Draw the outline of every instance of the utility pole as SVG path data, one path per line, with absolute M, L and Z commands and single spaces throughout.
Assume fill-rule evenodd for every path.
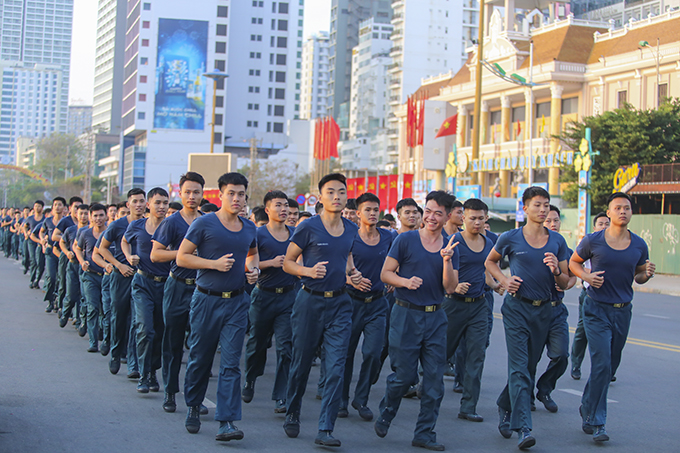
M 254 137 L 250 139 L 250 164 L 249 175 L 248 179 L 249 179 L 248 191 L 249 199 L 252 198 L 252 190 L 255 177 L 255 169 L 258 147 L 258 140 Z
M 477 51 L 475 97 L 473 120 L 472 156 L 472 159 L 478 159 L 480 148 L 481 103 L 482 91 L 482 60 L 485 58 L 483 52 L 485 16 L 484 14 L 486 5 L 484 1 L 480 1 L 479 22 L 479 29 Z M 477 172 L 472 174 L 472 184 L 476 184 L 480 183 Z

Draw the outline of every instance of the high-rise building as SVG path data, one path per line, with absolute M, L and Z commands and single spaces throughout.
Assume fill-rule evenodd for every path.
M 44 116 L 30 119 L 37 121 L 36 128 L 40 125 L 39 135 L 49 134 L 54 124 L 54 132 L 62 133 L 66 131 L 68 114 L 67 115 L 73 11 L 73 0 L 0 0 L 0 60 L 11 61 L 14 66 L 21 65 L 25 68 L 37 65 L 41 68 L 31 73 L 37 76 L 48 65 L 51 71 L 60 70 L 58 96 L 46 112 L 48 116 L 46 125 Z M 13 141 L 18 137 L 5 129 L 0 140 L 0 154 L 12 154 L 15 146 L 14 141 L 6 142 L 11 134 Z M 14 120 L 3 118 L 8 110 L 3 106 L 2 120 L 5 125 Z M 28 119 L 24 117 L 24 124 L 28 126 Z M 7 91 L 3 85 L 3 92 Z
M 302 74 L 300 100 L 300 119 L 313 119 L 326 116 L 328 105 L 329 59 L 329 37 L 327 32 L 322 32 L 309 38 L 303 45 L 302 60 Z
M 68 108 L 68 122 L 67 133 L 78 136 L 91 129 L 92 127 L 92 116 L 93 108 L 92 106 L 74 105 L 70 105 Z
M 652 17 L 661 15 L 673 10 L 680 9 L 680 0 L 644 0 L 633 2 L 625 2 L 610 0 L 575 0 L 571 2 L 571 10 L 576 18 L 589 20 L 608 21 L 612 21 L 612 25 L 616 28 Z
M 382 23 L 389 24 L 392 17 L 392 8 L 389 0 L 332 0 L 331 9 L 330 40 L 329 44 L 330 54 L 330 71 L 329 94 L 328 103 L 330 111 L 340 126 L 346 128 L 349 120 L 349 109 L 352 57 L 352 50 L 358 43 L 360 22 L 372 17 L 376 23 Z M 386 29 L 383 33 L 390 33 Z
M 62 91 L 64 87 L 62 69 L 57 65 L 32 64 L 13 61 L 6 61 L 0 60 L 0 76 L 2 80 L 2 86 L 0 122 L 0 162 L 5 163 L 15 162 L 16 141 L 19 137 L 36 138 L 42 138 L 57 132 L 61 132 L 58 127 L 59 120 L 64 109 L 63 117 L 68 115 L 63 101 Z
M 251 140 L 255 140 L 259 149 L 266 152 L 260 155 L 276 153 L 287 145 L 288 121 L 299 118 L 302 68 L 304 1 L 283 1 L 239 0 L 228 2 L 221 0 L 218 4 L 229 5 L 229 40 L 222 38 L 217 41 L 224 41 L 215 48 L 216 67 L 227 72 L 225 100 L 227 107 L 224 113 L 224 150 L 240 156 L 250 155 Z
M 121 120 L 122 96 L 124 73 L 124 55 L 126 47 L 125 37 L 128 0 L 98 0 L 97 33 L 96 39 L 94 89 L 92 121 L 93 129 L 107 132 L 116 135 L 120 134 Z

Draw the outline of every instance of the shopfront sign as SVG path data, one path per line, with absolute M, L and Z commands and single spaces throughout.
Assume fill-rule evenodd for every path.
M 613 192 L 622 192 L 626 193 L 636 185 L 640 174 L 640 166 L 638 162 L 630 166 L 622 166 L 615 172 L 613 182 Z
M 557 167 L 573 164 L 574 155 L 573 151 L 562 151 L 562 152 L 539 154 L 535 154 L 531 157 L 522 155 L 518 156 L 513 156 L 509 154 L 493 158 L 477 159 L 471 160 L 466 172 L 488 172 L 505 170 L 538 169 Z

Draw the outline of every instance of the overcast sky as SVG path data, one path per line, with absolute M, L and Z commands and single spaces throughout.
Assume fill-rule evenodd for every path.
M 71 62 L 70 90 L 69 99 L 72 104 L 91 105 L 93 98 L 95 49 L 97 12 L 98 0 L 74 0 L 74 11 Z M 330 8 L 331 0 L 307 0 L 305 8 L 304 34 L 305 38 L 320 31 L 328 31 L 330 26 Z

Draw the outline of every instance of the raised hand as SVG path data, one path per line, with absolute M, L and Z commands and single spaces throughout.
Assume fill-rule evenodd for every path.
M 446 247 L 441 250 L 440 253 L 443 258 L 445 262 L 450 260 L 454 253 L 454 250 L 459 243 L 460 242 L 453 243 L 454 237 L 454 236 L 452 236 L 449 241 Z
M 322 261 L 317 263 L 310 269 L 309 273 L 309 277 L 313 279 L 321 279 L 325 277 L 327 271 L 326 270 L 325 264 L 328 264 L 328 261 Z
M 232 257 L 233 255 L 231 252 L 214 261 L 214 269 L 221 272 L 228 272 L 232 267 L 235 261 Z
M 543 263 L 547 265 L 554 275 L 559 268 L 559 263 L 556 256 L 552 253 L 551 252 L 548 252 L 544 253 L 545 257 L 544 256 Z

